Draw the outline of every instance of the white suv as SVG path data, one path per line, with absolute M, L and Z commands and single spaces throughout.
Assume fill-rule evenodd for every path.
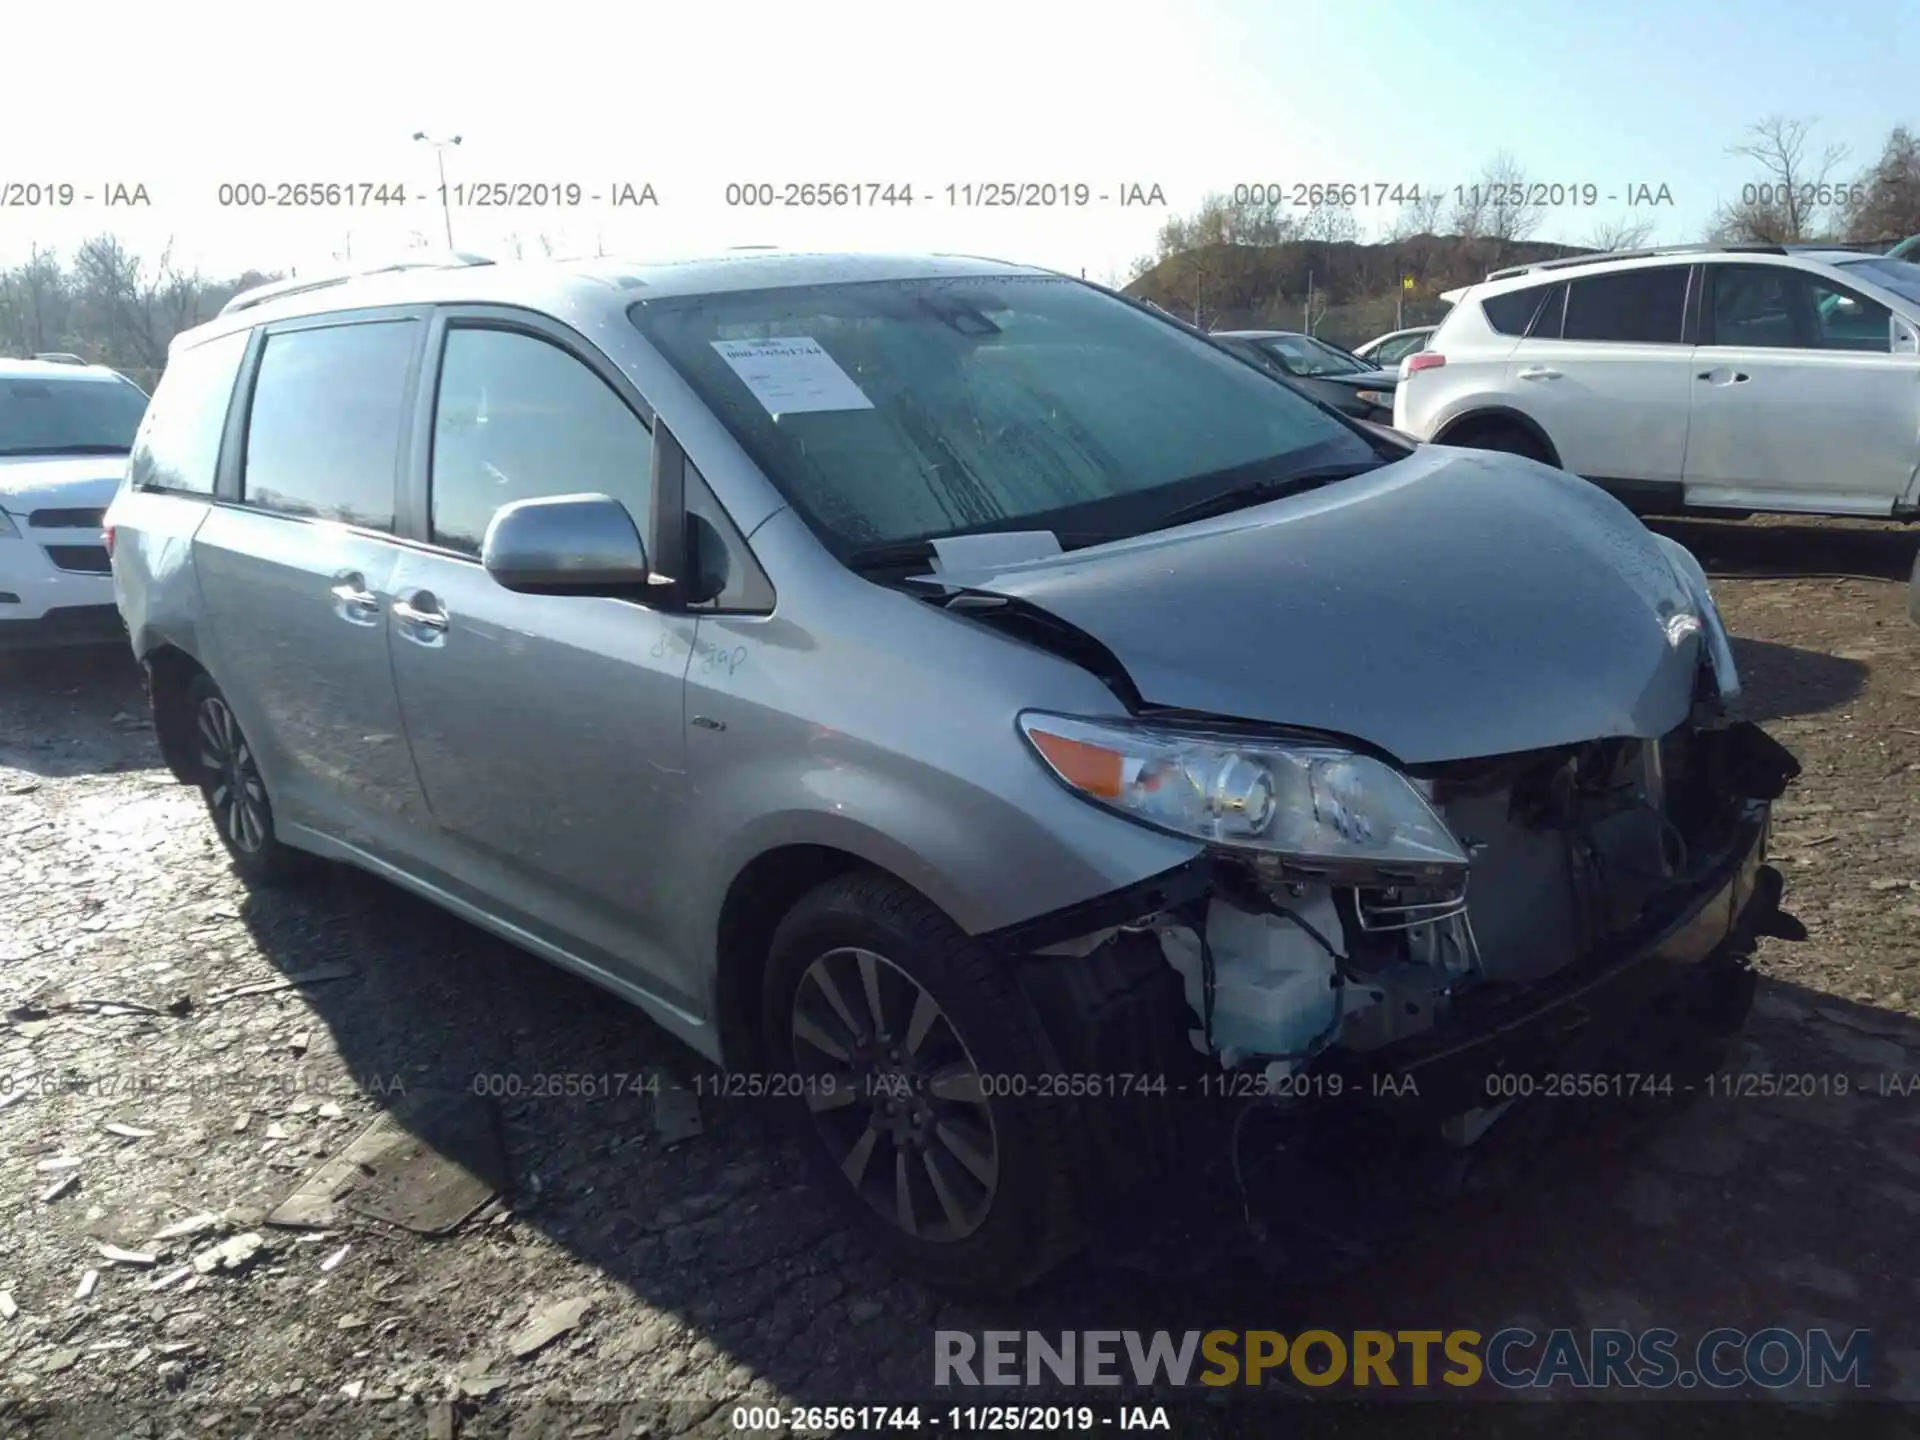
M 1585 476 L 1645 513 L 1694 508 L 1915 518 L 1920 508 L 1920 263 L 1816 247 L 1701 247 L 1615 253 L 1495 271 L 1485 282 L 1448 295 L 1456 304 L 1423 351 L 1402 361 L 1393 424 L 1423 441 L 1519 453 Z
M 147 395 L 118 372 L 61 355 L 25 360 L 0 359 L 0 649 L 126 640 L 116 606 L 102 517 L 123 476 L 133 439 L 149 404 Z

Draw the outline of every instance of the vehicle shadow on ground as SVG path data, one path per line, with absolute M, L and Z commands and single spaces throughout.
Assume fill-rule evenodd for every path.
M 1860 696 L 1866 689 L 1871 667 L 1865 662 L 1825 652 L 1736 636 L 1731 641 L 1743 691 L 1737 707 L 1742 717 L 1758 722 L 1818 714 L 1840 708 Z
M 0 736 L 0 765 L 52 778 L 136 768 L 126 758 L 128 733 L 151 730 L 138 667 L 124 643 L 95 646 L 0 652 L 0 688 L 7 692 L 10 711 L 21 718 L 17 729 Z
M 1017 1400 L 1034 1392 L 936 1392 L 932 1387 L 935 1330 L 1436 1329 L 1496 1330 L 1507 1324 L 1696 1326 L 1788 1324 L 1806 1298 L 1767 1278 L 1784 1260 L 1854 1277 L 1841 1319 L 1890 1332 L 1904 1303 L 1901 1256 L 1920 1240 L 1912 1215 L 1891 1224 L 1874 1184 L 1901 1180 L 1897 1158 L 1848 1142 L 1831 1095 L 1773 1100 L 1770 1120 L 1759 1097 L 1716 1096 L 1629 1119 L 1611 1111 L 1564 1139 L 1520 1180 L 1431 1216 L 1360 1268 L 1298 1280 L 1241 1262 L 1197 1269 L 1175 1283 L 1081 1258 L 1013 1302 L 954 1302 L 895 1276 L 814 1186 L 765 1102 L 702 1096 L 704 1133 L 673 1146 L 653 1134 L 643 1096 L 610 1092 L 604 1081 L 662 1063 L 685 1075 L 712 1072 L 662 1029 L 588 985 L 373 878 L 328 866 L 303 891 L 254 894 L 241 915 L 264 954 L 290 975 L 339 959 L 358 967 L 352 978 L 308 987 L 303 996 L 329 1028 L 345 1072 L 367 1086 L 401 1075 L 409 1089 L 496 1094 L 516 1220 L 802 1403 Z M 1790 986 L 1769 986 L 1753 1034 L 1766 1055 L 1742 1063 L 1805 1074 L 1833 1073 L 1851 1054 L 1853 1072 L 1883 1071 L 1920 1052 L 1920 1026 L 1905 1017 Z M 436 1132 L 430 1118 L 419 1138 L 478 1171 L 493 1163 L 463 1126 Z M 671 1393 L 615 1345 L 604 1379 L 612 1392 Z M 1317 1254 L 1319 1239 L 1287 1234 L 1285 1195 L 1262 1202 L 1274 1241 Z M 1831 1173 L 1849 1175 L 1845 1195 L 1826 1185 L 1786 1188 Z M 569 1097 L 556 1077 L 583 1076 L 598 1093 Z M 1676 1124 L 1669 1161 L 1642 1158 Z M 1841 1059 L 1814 1043 L 1813 1031 L 1839 1037 Z M 484 1309 L 488 1298 L 463 1288 L 462 1308 Z
M 1906 582 L 1911 574 L 1920 544 L 1920 527 L 1890 522 L 1880 525 L 1793 522 L 1755 523 L 1717 519 L 1649 517 L 1647 526 L 1687 546 L 1712 577 L 1753 579 L 1831 576 Z

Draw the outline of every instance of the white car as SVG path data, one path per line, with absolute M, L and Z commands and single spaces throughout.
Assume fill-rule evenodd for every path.
M 62 355 L 31 360 L 0 359 L 0 649 L 126 640 L 118 615 L 103 528 L 103 514 L 120 484 L 132 442 L 148 405 L 148 395 L 119 373 Z
M 1406 356 L 1425 348 L 1437 326 L 1426 325 L 1397 330 L 1378 336 L 1355 348 L 1352 353 L 1357 357 L 1384 368 L 1395 367 Z
M 1920 264 L 1885 256 L 1819 248 L 1694 246 L 1619 253 L 1506 269 L 1449 296 L 1456 304 L 1423 351 L 1402 360 L 1394 426 L 1425 441 L 1518 453 L 1587 477 L 1645 513 L 1699 509 L 1915 518 L 1920 512 Z

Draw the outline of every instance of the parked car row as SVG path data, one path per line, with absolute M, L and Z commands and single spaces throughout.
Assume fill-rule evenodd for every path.
M 1056 273 L 974 259 L 750 255 L 681 264 L 452 264 L 275 286 L 177 338 L 106 521 L 115 588 L 172 774 L 199 789 L 236 870 L 252 884 L 292 882 L 315 856 L 362 866 L 630 1000 L 706 1059 L 766 1076 L 831 1194 L 911 1273 L 950 1288 L 1010 1290 L 1048 1270 L 1139 1188 L 1189 1189 L 1239 1155 L 1245 1097 L 1319 1097 L 1274 1113 L 1333 1150 L 1390 1132 L 1397 1175 L 1421 1147 L 1469 1162 L 1540 1101 L 1494 1099 L 1493 1077 L 1607 1069 L 1628 1041 L 1737 1028 L 1751 1002 L 1756 938 L 1797 933 L 1765 854 L 1770 808 L 1798 770 L 1790 754 L 1727 710 L 1741 683 L 1700 565 L 1588 482 L 1519 457 L 1403 443 L 1147 306 Z

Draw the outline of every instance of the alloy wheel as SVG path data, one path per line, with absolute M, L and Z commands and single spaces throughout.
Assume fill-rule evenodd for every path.
M 879 1216 L 906 1235 L 927 1242 L 955 1242 L 969 1237 L 987 1220 L 998 1186 L 1000 1158 L 997 1133 L 980 1072 L 960 1033 L 930 993 L 901 968 L 869 949 L 839 948 L 817 957 L 800 978 L 792 1004 L 791 1033 L 800 1086 L 818 1132 L 845 1179 Z
M 249 853 L 259 853 L 269 838 L 269 816 L 266 795 L 252 752 L 223 698 L 209 695 L 199 702 L 196 718 L 200 749 L 199 762 L 211 778 L 205 790 L 218 827 L 236 847 Z

